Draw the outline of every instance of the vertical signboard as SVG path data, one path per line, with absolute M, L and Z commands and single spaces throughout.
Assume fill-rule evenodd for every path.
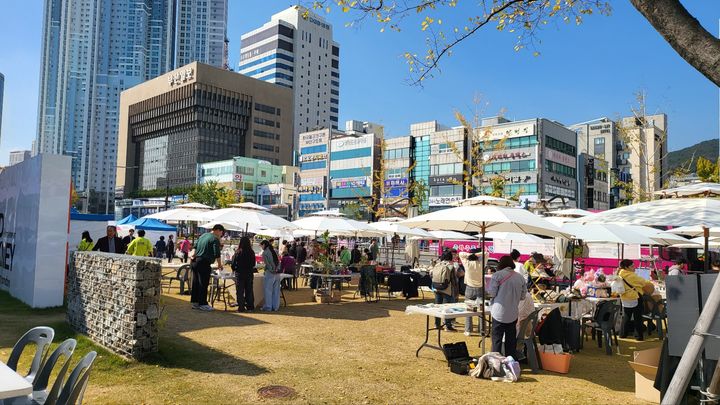
M 63 298 L 69 215 L 71 157 L 56 155 L 39 155 L 19 164 L 6 168 L 0 175 L 0 288 L 34 308 L 59 306 L 63 304 Z

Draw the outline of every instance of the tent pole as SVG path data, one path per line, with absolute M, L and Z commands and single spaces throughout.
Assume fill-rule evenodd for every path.
M 481 273 L 483 284 L 483 292 L 481 298 L 481 316 L 480 323 L 481 327 L 480 334 L 481 332 L 480 342 L 481 354 L 485 355 L 486 351 L 485 337 L 486 335 L 486 322 L 485 299 L 485 291 L 487 291 L 487 287 L 485 284 L 485 270 L 486 256 L 485 243 L 486 225 L 483 223 L 481 227 L 481 238 L 482 258 Z
M 704 273 L 709 273 L 710 271 L 710 264 L 711 258 L 710 260 L 709 241 L 709 228 L 705 227 L 703 227 L 704 245 Z

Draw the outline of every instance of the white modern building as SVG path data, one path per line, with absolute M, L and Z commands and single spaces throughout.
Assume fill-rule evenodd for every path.
M 225 51 L 227 36 L 228 0 L 204 0 L 200 1 L 182 0 L 177 1 L 177 17 L 175 21 L 176 27 L 176 40 L 175 68 L 197 61 L 221 68 L 226 68 Z
M 293 89 L 294 99 L 294 148 L 299 149 L 299 134 L 323 128 L 338 129 L 340 80 L 339 67 L 339 44 L 333 41 L 332 26 L 321 17 L 301 7 L 291 7 L 272 16 L 270 22 L 241 36 L 241 56 L 239 66 L 239 72 L 246 75 Z M 306 18 L 302 17 L 307 12 Z
M 27 159 L 31 158 L 31 151 L 25 150 L 13 150 L 15 151 L 10 151 L 9 155 L 9 159 L 8 166 L 12 166 L 16 164 L 20 163 Z

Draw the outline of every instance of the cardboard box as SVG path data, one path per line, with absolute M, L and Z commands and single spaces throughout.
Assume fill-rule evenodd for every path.
M 653 387 L 658 367 L 661 351 L 661 346 L 657 348 L 634 352 L 634 361 L 630 361 L 629 364 L 635 372 L 635 394 L 636 398 L 655 403 L 660 403 L 660 392 Z

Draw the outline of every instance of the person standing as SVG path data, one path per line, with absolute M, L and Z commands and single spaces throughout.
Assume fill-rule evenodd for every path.
M 89 231 L 85 230 L 82 234 L 81 240 L 77 247 L 78 252 L 79 251 L 88 251 L 92 250 L 94 245 L 93 242 L 92 238 L 90 236 Z
M 280 303 L 280 292 L 279 259 L 277 254 L 269 241 L 265 240 L 259 242 L 263 250 L 262 255 L 265 268 L 264 273 L 264 304 L 262 308 L 263 311 L 278 311 Z
M 189 241 L 187 236 L 185 236 L 183 240 L 179 242 L 179 247 L 182 254 L 182 262 L 186 264 L 188 260 L 188 256 L 191 249 L 192 243 Z
M 668 269 L 668 276 L 679 275 L 683 272 L 684 265 L 687 263 L 686 262 L 683 258 L 676 260 L 674 264 Z
M 175 249 L 176 251 L 175 244 L 173 239 L 173 235 L 169 235 L 168 237 L 167 248 L 167 253 L 168 263 L 172 263 L 173 260 L 175 255 Z
M 122 254 L 126 252 L 126 247 L 121 238 L 117 236 L 116 226 L 109 225 L 106 229 L 106 236 L 99 239 L 95 245 L 92 249 L 94 251 L 99 251 L 109 253 L 115 253 Z
M 379 259 L 379 247 L 376 239 L 372 239 L 371 241 L 370 248 L 369 248 L 372 255 L 372 260 L 378 261 Z
M 492 275 L 487 292 L 492 298 L 491 308 L 492 328 L 492 351 L 501 352 L 504 339 L 505 356 L 511 356 L 516 358 L 517 332 L 517 323 L 519 315 L 519 304 L 527 295 L 526 283 L 516 271 L 513 259 L 509 256 L 501 256 L 497 271 Z
M 220 224 L 215 224 L 211 231 L 204 234 L 195 242 L 195 252 L 191 258 L 191 266 L 193 274 L 191 297 L 192 308 L 207 311 L 213 311 L 212 307 L 208 305 L 207 297 L 211 271 L 212 262 L 216 261 L 219 269 L 222 269 L 220 239 L 223 235 L 225 231 L 224 227 Z
M 524 280 L 528 280 L 528 275 L 527 270 L 526 270 L 524 265 L 519 260 L 521 255 L 519 251 L 515 249 L 513 249 L 510 255 L 513 260 L 515 267 L 515 271 L 522 276 Z
M 125 253 L 129 255 L 140 256 L 153 257 L 153 250 L 151 242 L 145 237 L 145 230 L 138 230 L 138 237 L 132 240 Z
M 297 251 L 298 245 L 297 247 L 297 242 L 293 241 L 291 245 L 290 244 L 289 252 L 290 256 L 291 256 L 296 259 L 297 259 Z
M 252 247 L 250 240 L 247 236 L 243 236 L 240 240 L 237 250 L 233 256 L 231 266 L 236 278 L 236 291 L 238 307 L 238 312 L 254 311 L 254 300 L 253 285 L 256 261 L 255 257 L 255 253 Z
M 308 255 L 307 249 L 305 247 L 305 242 L 301 242 L 298 247 L 297 252 L 296 260 L 298 265 L 300 265 L 304 263 L 307 259 Z
M 134 238 L 134 234 L 135 230 L 132 228 L 131 227 L 128 231 L 128 235 L 126 235 L 123 239 L 122 237 L 122 242 L 123 242 L 125 246 L 127 246 L 131 243 Z
M 432 286 L 435 291 L 435 304 L 455 303 L 458 295 L 458 287 L 457 280 L 453 263 L 453 253 L 449 250 L 445 250 L 440 258 L 440 262 L 430 269 L 429 274 L 432 279 Z M 445 319 L 445 331 L 455 331 L 451 319 Z M 440 318 L 435 318 L 435 327 L 440 330 Z
M 339 259 L 342 264 L 348 267 L 351 263 L 351 252 L 345 246 L 341 246 L 339 253 Z
M 465 275 L 464 279 L 466 287 L 464 296 L 466 301 L 480 300 L 484 304 L 484 281 L 482 277 L 482 268 L 481 259 L 476 255 L 481 249 L 475 249 L 469 252 L 460 252 L 459 257 L 465 270 Z M 473 325 L 472 317 L 466 317 L 465 326 L 465 336 L 470 336 Z M 484 331 L 481 322 L 478 327 L 481 334 Z M 479 318 L 479 322 L 483 321 Z
M 623 310 L 623 315 L 624 321 L 622 325 L 620 336 L 622 338 L 627 338 L 629 332 L 634 329 L 635 331 L 635 339 L 639 341 L 643 341 L 643 317 L 642 319 L 643 310 L 642 295 L 647 285 L 654 288 L 652 283 L 635 274 L 635 270 L 634 261 L 627 259 L 620 261 L 620 268 L 618 275 L 622 280 L 624 284 L 624 291 L 621 295 L 621 299 Z
M 167 248 L 167 247 L 164 236 L 160 236 L 158 241 L 156 242 L 155 247 L 155 253 L 157 258 L 164 259 Z
M 362 254 L 360 250 L 359 249 L 358 244 L 356 243 L 353 248 L 351 252 L 351 264 L 356 264 L 360 263 L 362 258 Z

